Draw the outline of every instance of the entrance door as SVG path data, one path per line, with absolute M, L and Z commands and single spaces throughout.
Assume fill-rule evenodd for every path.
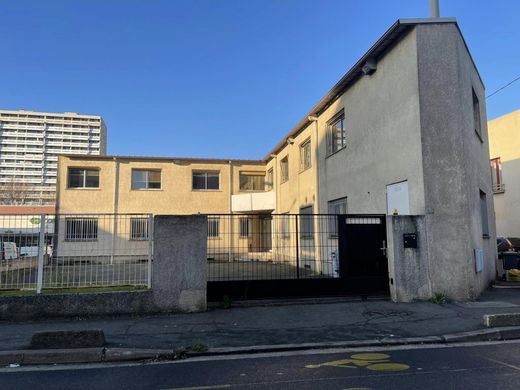
M 343 215 L 338 217 L 339 227 L 338 231 L 340 263 L 340 274 L 351 290 L 363 293 L 382 291 L 388 291 L 388 261 L 386 255 L 386 221 L 385 216 Z

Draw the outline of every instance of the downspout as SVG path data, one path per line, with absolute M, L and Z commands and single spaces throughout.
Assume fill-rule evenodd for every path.
M 228 161 L 229 167 L 229 210 L 230 216 L 229 214 L 230 246 L 231 250 L 228 253 L 228 261 L 232 263 L 233 259 L 234 237 L 234 222 L 232 205 L 233 187 L 233 165 L 231 160 Z
M 117 230 L 117 219 L 119 196 L 119 162 L 116 157 L 112 157 L 115 165 L 114 186 L 113 209 L 113 223 L 112 232 L 111 249 L 110 264 L 113 264 L 115 255 L 115 239 L 118 233 Z
M 315 181 L 315 214 L 321 214 L 320 213 L 319 182 L 319 135 L 318 116 L 309 116 L 307 120 L 314 122 L 315 126 L 315 140 L 314 144 L 315 168 L 315 175 L 314 173 Z M 328 225 L 328 221 L 326 217 L 324 221 L 320 215 L 316 217 L 317 228 L 314 233 L 315 235 L 315 248 L 316 252 L 317 262 L 320 266 L 316 271 L 323 272 L 323 265 L 322 260 L 327 257 L 322 255 L 321 250 L 321 232 L 325 230 L 321 228 L 324 223 Z

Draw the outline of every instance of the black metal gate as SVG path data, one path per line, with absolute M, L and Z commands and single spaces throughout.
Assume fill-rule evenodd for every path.
M 226 296 L 232 299 L 255 299 L 264 298 L 334 296 L 387 292 L 389 286 L 384 282 L 385 274 L 387 279 L 388 269 L 383 272 L 386 262 L 376 256 L 376 249 L 381 254 L 382 243 L 386 236 L 384 216 L 369 216 L 300 214 L 257 214 L 208 215 L 208 300 L 221 302 Z

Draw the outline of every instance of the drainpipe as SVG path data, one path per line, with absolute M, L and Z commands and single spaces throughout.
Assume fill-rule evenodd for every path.
M 228 161 L 229 167 L 229 211 L 230 215 L 229 217 L 230 243 L 229 248 L 232 248 L 228 253 L 228 260 L 229 262 L 233 261 L 233 253 L 232 253 L 234 246 L 233 247 L 234 241 L 234 219 L 232 215 L 233 213 L 232 207 L 233 185 L 233 165 L 231 160 Z
M 119 196 L 119 162 L 115 156 L 113 159 L 115 165 L 114 186 L 113 210 L 113 225 L 112 230 L 111 249 L 110 264 L 113 264 L 114 260 L 115 252 L 115 239 L 117 235 L 117 219 Z
M 318 214 L 320 213 L 320 209 L 319 184 L 319 134 L 318 117 L 314 116 L 308 116 L 308 120 L 315 123 L 315 145 L 314 149 L 315 161 L 315 194 L 316 198 L 315 207 L 315 213 Z

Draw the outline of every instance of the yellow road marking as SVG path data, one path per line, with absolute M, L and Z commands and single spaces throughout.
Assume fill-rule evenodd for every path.
M 367 366 L 366 368 L 370 370 L 379 371 L 383 371 L 387 372 L 392 371 L 399 371 L 406 370 L 410 368 L 408 365 L 399 363 L 377 363 Z
M 362 353 L 360 354 L 356 354 L 349 356 L 353 359 L 366 360 L 385 360 L 390 358 L 390 355 L 381 353 Z

